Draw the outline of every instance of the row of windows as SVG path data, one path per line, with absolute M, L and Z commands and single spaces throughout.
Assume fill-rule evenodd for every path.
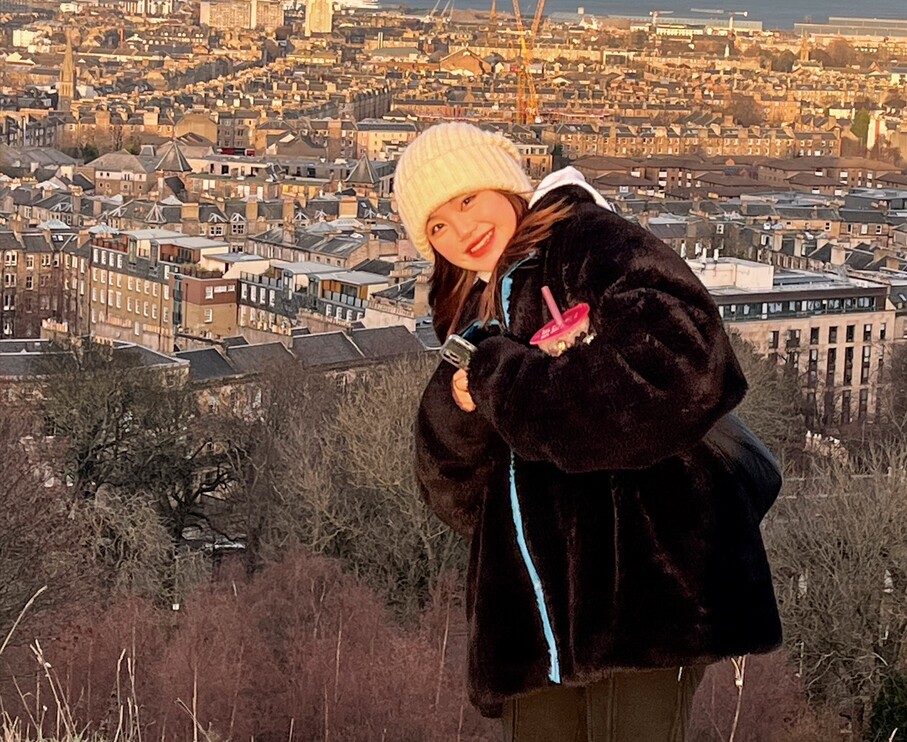
M 809 349 L 808 361 L 806 369 L 806 384 L 808 388 L 813 388 L 817 385 L 819 376 L 819 349 Z M 824 383 L 826 387 L 832 387 L 836 385 L 838 372 L 837 364 L 838 356 L 837 348 L 829 348 L 827 353 Z M 854 347 L 844 348 L 842 382 L 843 386 L 851 386 L 854 382 Z M 861 353 L 861 358 L 859 383 L 864 385 L 870 382 L 872 359 L 872 346 L 863 346 Z M 799 351 L 787 350 L 786 361 L 788 368 L 795 372 L 799 372 L 800 356 Z M 880 377 L 884 370 L 884 356 L 880 354 L 877 360 L 877 372 Z
M 40 253 L 40 263 L 41 267 L 56 267 L 60 265 L 60 253 Z M 18 252 L 14 251 L 7 251 L 4 255 L 4 265 L 12 267 L 18 265 Z M 35 255 L 29 254 L 25 256 L 26 262 L 26 269 L 34 269 L 35 265 Z
M 127 289 L 148 295 L 150 293 L 153 297 L 157 297 L 159 292 L 157 282 L 135 278 L 132 276 L 127 276 Z M 108 281 L 111 286 L 115 284 L 117 288 L 122 288 L 122 273 L 110 274 L 105 270 L 92 267 L 92 280 L 96 282 L 98 281 L 103 285 L 108 285 Z M 165 300 L 169 300 L 170 292 L 168 283 L 163 284 L 163 295 Z
M 792 329 L 787 331 L 785 338 L 786 347 L 799 346 L 801 341 L 801 329 Z M 845 325 L 844 342 L 849 343 L 855 342 L 857 331 L 857 324 Z M 874 338 L 873 323 L 864 323 L 862 327 L 862 342 L 872 342 Z M 830 326 L 827 332 L 827 344 L 837 344 L 839 340 L 839 326 Z M 776 349 L 780 347 L 780 330 L 774 330 L 769 333 L 769 348 Z M 809 329 L 809 345 L 818 345 L 821 341 L 820 334 L 820 328 L 814 327 Z M 879 328 L 878 340 L 883 341 L 887 339 L 887 323 L 882 322 Z
M 858 390 L 856 412 L 853 408 L 853 396 L 851 390 L 845 389 L 838 396 L 832 391 L 826 392 L 823 397 L 823 408 L 820 415 L 817 405 L 816 395 L 814 391 L 807 392 L 807 412 L 812 419 L 819 418 L 822 424 L 827 425 L 839 424 L 846 425 L 858 420 L 863 420 L 867 418 L 869 413 L 869 389 L 862 389 Z
M 344 314 L 344 307 L 335 307 L 330 304 L 326 304 L 325 309 L 325 314 L 328 318 L 333 316 L 341 320 L 351 321 L 349 322 L 360 320 L 364 316 L 364 312 L 359 312 L 349 308 L 345 308 L 345 317 Z
M 876 309 L 876 298 L 867 296 L 842 299 L 829 299 L 799 300 L 719 305 L 719 312 L 723 319 L 732 321 L 757 320 L 778 317 L 792 317 L 806 315 L 817 316 L 825 314 L 870 311 Z
M 267 289 L 243 283 L 241 286 L 241 298 L 262 304 L 266 303 L 270 306 L 274 307 L 276 298 L 274 289 Z
M 55 296 L 51 297 L 45 294 L 38 297 L 38 309 L 41 311 L 53 309 L 57 310 L 57 300 Z M 16 310 L 16 299 L 15 294 L 8 293 L 4 293 L 2 303 L 2 309 L 7 312 Z M 22 297 L 22 310 L 26 313 L 34 311 L 34 302 L 31 296 Z
M 16 274 L 8 274 L 4 274 L 4 286 L 8 288 L 13 288 L 17 287 L 18 283 Z M 25 290 L 30 290 L 35 287 L 34 276 L 32 275 L 25 275 L 24 286 Z M 43 288 L 48 286 L 49 282 L 49 277 L 45 274 L 39 276 L 39 280 L 38 285 Z

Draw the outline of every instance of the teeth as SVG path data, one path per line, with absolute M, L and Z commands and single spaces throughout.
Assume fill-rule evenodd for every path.
M 489 231 L 483 239 L 477 244 L 469 250 L 469 253 L 472 254 L 482 249 L 487 244 L 493 234 Z

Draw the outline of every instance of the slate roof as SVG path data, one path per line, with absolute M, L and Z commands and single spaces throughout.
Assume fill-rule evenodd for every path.
M 423 348 L 421 343 L 403 326 L 398 325 L 388 327 L 353 330 L 351 334 L 353 341 L 360 350 L 364 357 L 373 359 L 393 357 L 422 352 Z
M 189 377 L 191 381 L 200 382 L 239 375 L 225 357 L 214 348 L 207 348 L 203 349 L 176 352 L 175 357 L 190 361 L 190 373 Z
M 305 368 L 346 364 L 353 364 L 362 360 L 364 356 L 345 332 L 319 333 L 296 337 L 293 341 L 292 352 Z
M 372 165 L 366 157 L 362 157 L 344 182 L 349 183 L 363 185 L 374 185 L 379 183 L 380 179 Z
M 279 342 L 227 347 L 227 356 L 233 367 L 240 373 L 245 374 L 261 372 L 272 366 L 292 359 L 292 354 Z

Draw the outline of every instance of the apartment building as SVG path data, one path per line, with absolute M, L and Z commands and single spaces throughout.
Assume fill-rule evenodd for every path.
M 876 413 L 887 348 L 895 333 L 896 310 L 888 299 L 889 287 L 882 283 L 835 274 L 779 269 L 769 265 L 734 259 L 690 261 L 690 265 L 711 293 L 727 326 L 753 345 L 761 354 L 774 356 L 800 378 L 813 421 L 824 427 L 839 428 L 871 419 Z
M 65 262 L 77 246 L 77 235 L 71 230 L 49 230 L 21 232 L 0 231 L 0 291 L 2 295 L 0 302 L 0 337 L 34 338 L 40 336 L 42 321 L 49 319 L 66 319 L 67 300 L 64 286 Z
M 185 326 L 197 334 L 234 334 L 236 312 L 235 279 L 225 279 L 224 274 L 203 264 L 208 255 L 229 252 L 228 243 L 161 229 L 147 229 L 125 232 L 108 231 L 94 235 L 90 243 L 90 270 L 86 280 L 87 310 L 91 335 L 133 342 L 164 353 L 173 352 L 176 335 Z M 222 304 L 232 303 L 232 309 L 223 309 Z
M 379 119 L 369 119 L 358 122 L 355 126 L 355 158 L 384 161 L 397 159 L 407 144 L 417 136 L 419 131 L 413 123 L 388 121 Z

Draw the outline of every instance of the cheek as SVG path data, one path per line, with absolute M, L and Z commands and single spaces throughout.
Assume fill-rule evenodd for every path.
M 501 236 L 505 238 L 505 244 L 510 242 L 516 232 L 517 222 L 516 215 L 510 208 L 499 217 L 499 223 L 497 227 L 501 234 Z
M 449 240 L 442 237 L 438 237 L 434 238 L 430 238 L 429 243 L 435 252 L 443 257 L 450 262 L 455 262 L 451 259 L 456 257 L 456 252 L 450 244 Z

